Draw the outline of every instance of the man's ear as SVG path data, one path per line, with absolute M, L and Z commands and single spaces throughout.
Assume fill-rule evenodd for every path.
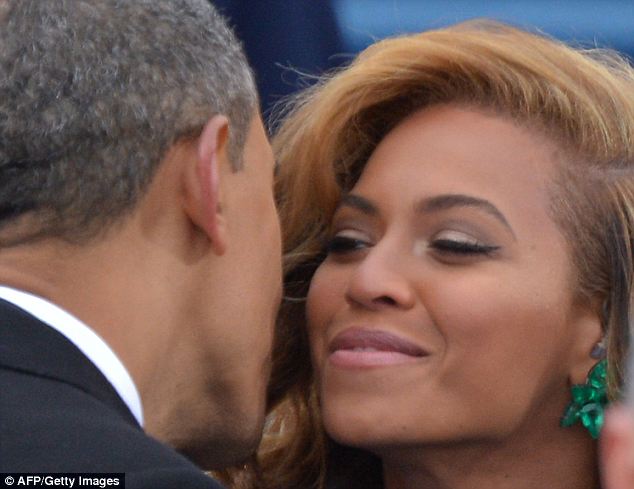
M 634 489 L 634 412 L 625 406 L 615 405 L 610 408 L 606 414 L 605 424 L 602 429 L 600 440 L 600 448 L 601 476 L 605 489 Z
M 220 170 L 222 166 L 229 164 L 227 152 L 229 133 L 229 123 L 227 117 L 220 115 L 215 115 L 205 125 L 195 145 L 195 162 L 187 168 L 187 176 L 185 180 L 186 208 L 190 219 L 208 238 L 215 253 L 219 255 L 225 254 L 226 246 L 226 225 L 222 209 Z

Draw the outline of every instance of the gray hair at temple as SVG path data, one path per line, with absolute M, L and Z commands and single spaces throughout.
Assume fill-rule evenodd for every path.
M 167 149 L 178 141 L 197 137 L 209 118 L 219 113 L 228 116 L 230 126 L 229 155 L 235 170 L 240 169 L 242 149 L 258 101 L 253 76 L 241 46 L 224 20 L 206 0 L 4 0 L 0 5 L 0 211 L 0 246 L 10 246 L 50 236 L 81 243 L 98 235 L 125 216 L 142 197 Z

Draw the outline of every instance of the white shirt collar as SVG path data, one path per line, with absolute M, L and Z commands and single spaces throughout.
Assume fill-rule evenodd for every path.
M 42 298 L 26 292 L 0 285 L 0 298 L 5 300 L 24 310 L 59 332 L 75 345 L 100 371 L 108 380 L 128 407 L 140 425 L 143 426 L 143 413 L 140 395 L 128 371 L 115 353 L 99 335 L 78 319 L 54 304 Z

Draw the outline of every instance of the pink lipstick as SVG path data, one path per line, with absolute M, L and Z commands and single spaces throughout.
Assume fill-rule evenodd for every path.
M 329 359 L 336 367 L 353 368 L 377 367 L 416 362 L 428 355 L 421 347 L 397 335 L 380 330 L 373 330 L 361 328 L 350 328 L 337 335 L 329 344 Z

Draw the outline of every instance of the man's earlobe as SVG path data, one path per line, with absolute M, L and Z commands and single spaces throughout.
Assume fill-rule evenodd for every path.
M 227 117 L 220 115 L 215 115 L 206 123 L 196 144 L 196 159 L 194 167 L 188 169 L 186 191 L 187 211 L 192 221 L 200 230 L 206 234 L 215 253 L 219 255 L 225 254 L 226 246 L 226 225 L 222 209 L 220 166 L 229 164 L 227 152 L 229 133 L 229 123 Z

